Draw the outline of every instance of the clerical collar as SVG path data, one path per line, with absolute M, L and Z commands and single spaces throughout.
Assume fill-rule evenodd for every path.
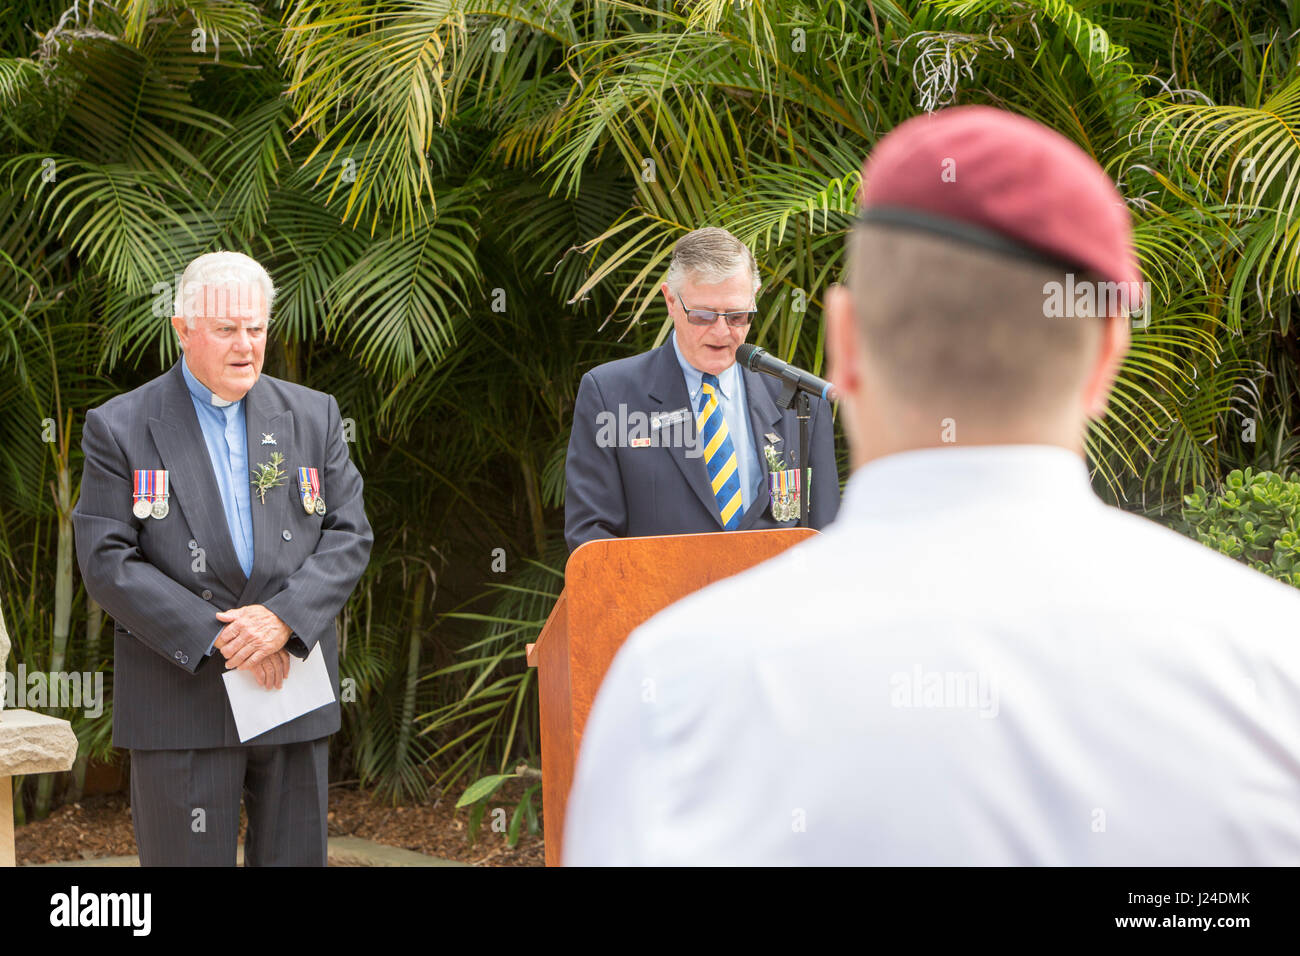
M 192 395 L 204 404 L 210 404 L 217 407 L 224 407 L 233 405 L 238 403 L 223 399 L 216 395 L 196 378 L 188 367 L 183 354 L 182 357 L 182 372 L 188 388 Z

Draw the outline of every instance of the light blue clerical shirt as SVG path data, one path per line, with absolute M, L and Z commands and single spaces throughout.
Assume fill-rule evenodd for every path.
M 246 436 L 246 416 L 243 401 L 230 402 L 215 395 L 195 377 L 182 356 L 182 372 L 188 387 L 209 454 L 232 542 L 240 564 L 246 576 L 250 576 L 254 557 L 251 502 Z
M 764 472 L 759 461 L 752 434 L 744 382 L 739 365 L 734 363 L 719 375 L 719 398 L 737 459 L 742 495 L 742 508 L 747 510 L 754 498 Z M 697 410 L 703 374 L 684 358 L 678 346 L 674 329 L 671 339 L 675 355 L 684 375 L 692 411 Z

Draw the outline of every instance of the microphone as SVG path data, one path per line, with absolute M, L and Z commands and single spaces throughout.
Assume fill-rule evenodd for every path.
M 736 358 L 744 368 L 773 376 L 793 386 L 795 390 L 808 392 L 825 400 L 834 400 L 838 398 L 838 393 L 834 385 L 808 372 L 775 357 L 759 347 L 746 343 L 737 347 Z

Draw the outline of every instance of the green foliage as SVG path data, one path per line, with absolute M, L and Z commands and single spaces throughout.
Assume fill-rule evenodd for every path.
M 460 809 L 471 804 L 486 800 L 499 789 L 500 785 L 506 780 L 515 778 L 516 774 L 493 774 L 479 779 L 468 787 L 456 803 L 456 808 Z
M 479 773 L 484 765 L 494 761 L 499 767 L 498 775 L 481 778 L 471 789 L 499 776 L 517 752 L 535 757 L 539 751 L 538 706 L 534 669 L 525 664 L 525 644 L 535 640 L 561 589 L 564 577 L 559 569 L 564 544 L 557 540 L 551 544 L 547 561 L 530 561 L 517 576 L 517 583 L 497 583 L 489 589 L 494 601 L 488 613 L 454 611 L 448 617 L 482 624 L 485 636 L 458 650 L 458 660 L 427 675 L 446 689 L 463 688 L 445 704 L 421 716 L 422 733 L 443 741 L 432 756 L 454 755 L 437 781 L 448 789 L 464 776 Z
M 520 778 L 520 772 L 509 774 L 492 774 L 477 780 L 468 787 L 456 804 L 457 809 L 470 807 L 470 816 L 467 831 L 467 839 L 471 845 L 475 842 L 483 818 L 489 808 L 489 802 L 506 780 Z M 540 832 L 537 796 L 541 788 L 541 782 L 539 778 L 525 788 L 510 814 L 505 830 L 507 845 L 512 848 L 516 847 L 526 824 L 529 833 L 534 834 Z M 538 777 L 540 772 L 533 768 L 529 776 Z
M 1270 471 L 1255 473 L 1249 468 L 1230 472 L 1225 478 L 1221 492 L 1208 492 L 1199 486 L 1185 498 L 1181 530 L 1209 546 L 1283 582 L 1300 587 L 1300 475 L 1289 479 Z

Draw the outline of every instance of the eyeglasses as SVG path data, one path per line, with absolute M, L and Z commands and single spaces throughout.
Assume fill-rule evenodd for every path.
M 709 310 L 687 308 L 678 292 L 677 296 L 686 314 L 687 319 L 690 324 L 700 326 L 711 326 L 720 315 L 729 327 L 735 328 L 750 325 L 757 314 L 757 310 L 736 311 L 728 312 L 716 312 Z

